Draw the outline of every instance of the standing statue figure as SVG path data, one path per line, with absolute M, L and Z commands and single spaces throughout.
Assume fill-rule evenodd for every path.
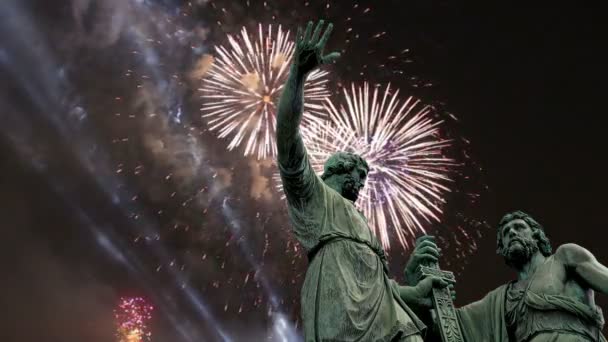
M 339 53 L 322 54 L 332 28 L 330 23 L 321 37 L 324 21 L 320 21 L 312 33 L 313 23 L 309 22 L 304 34 L 298 28 L 295 51 L 289 75 L 278 106 L 277 131 L 278 164 L 285 194 L 287 198 L 289 214 L 295 236 L 308 252 L 309 264 L 301 295 L 301 311 L 306 341 L 421 341 L 425 326 L 405 303 L 421 307 L 430 307 L 430 296 L 433 286 L 441 288 L 447 286 L 446 281 L 433 277 L 421 281 L 415 287 L 399 285 L 388 277 L 388 267 L 383 248 L 368 226 L 366 219 L 356 208 L 354 204 L 365 182 L 369 169 L 368 165 L 359 155 L 338 151 L 326 161 L 322 177 L 316 175 L 310 163 L 299 129 L 303 113 L 303 88 L 307 74 L 322 64 L 331 62 L 339 58 Z
M 561 245 L 552 255 L 552 248 L 542 226 L 529 215 L 520 210 L 504 215 L 499 224 L 497 238 L 497 253 L 503 256 L 507 265 L 517 271 L 517 279 L 490 292 L 483 299 L 457 309 L 458 318 L 466 342 L 576 342 L 605 341 L 602 331 L 604 321 L 601 309 L 594 304 L 594 291 L 608 294 L 608 268 L 599 263 L 591 253 L 582 247 L 572 243 Z M 435 243 L 430 239 L 420 239 L 406 267 L 406 276 L 408 283 L 416 281 L 415 271 L 422 260 L 429 259 L 436 259 L 438 252 Z

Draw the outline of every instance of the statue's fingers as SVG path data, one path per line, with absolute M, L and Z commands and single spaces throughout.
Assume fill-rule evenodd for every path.
M 326 64 L 332 63 L 338 59 L 341 55 L 339 52 L 333 52 L 323 57 L 322 60 L 323 63 Z
M 312 32 L 313 22 L 311 21 L 309 21 L 306 28 L 303 39 L 303 43 L 305 43 L 305 44 L 309 42 L 311 33 Z
M 439 258 L 440 255 L 439 250 L 435 247 L 431 246 L 426 246 L 421 248 L 415 253 L 420 254 L 429 254 Z
M 319 38 L 324 22 L 324 20 L 320 20 L 317 25 L 314 31 L 310 40 L 311 45 L 312 44 L 316 44 L 316 43 Z
M 429 245 L 435 245 L 436 247 L 436 243 L 434 239 L 420 239 L 422 240 L 418 240 L 417 246 L 422 246 Z
M 317 45 L 319 49 L 321 49 L 322 50 L 327 42 L 333 29 L 333 24 L 331 23 L 329 23 L 326 30 L 323 35 L 320 39 Z
M 415 265 L 417 265 L 423 262 L 427 262 L 431 261 L 434 262 L 439 260 L 437 257 L 431 254 L 420 253 L 416 253 L 412 258 L 412 261 L 413 259 Z
M 449 284 L 444 279 L 437 277 L 433 277 L 432 280 L 433 287 L 438 288 L 443 288 L 448 286 Z
M 414 257 L 418 263 L 423 262 L 437 262 L 439 258 L 431 254 L 426 254 L 422 253 L 424 254 L 418 254 Z
M 430 235 L 424 235 L 417 238 L 415 244 L 418 245 L 418 244 L 423 242 L 424 241 L 429 240 L 434 242 L 435 238 L 434 236 Z
M 417 251 L 422 249 L 426 247 L 430 247 L 434 249 L 439 250 L 439 249 L 436 244 L 432 241 L 428 240 L 426 240 L 417 245 L 416 248 Z
M 426 253 L 422 254 L 420 256 L 421 261 L 432 262 L 436 262 L 438 261 L 438 257 L 434 255 Z

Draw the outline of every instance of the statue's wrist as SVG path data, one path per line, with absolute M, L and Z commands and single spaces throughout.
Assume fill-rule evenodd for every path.
M 298 82 L 303 83 L 305 82 L 306 78 L 310 72 L 305 71 L 295 62 L 291 64 L 290 74 L 294 76 L 295 80 Z
M 405 278 L 405 282 L 407 285 L 414 286 L 419 282 L 419 280 L 415 272 L 408 269 L 406 269 L 404 273 Z

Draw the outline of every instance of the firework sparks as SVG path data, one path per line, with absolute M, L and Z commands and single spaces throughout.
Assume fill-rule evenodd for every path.
M 115 312 L 115 316 L 117 327 L 117 336 L 119 342 L 137 342 L 150 341 L 151 333 L 147 327 L 147 323 L 151 318 L 151 314 L 153 307 L 146 302 L 143 298 L 137 297 L 132 298 L 122 298 L 119 304 L 118 308 Z
M 270 24 L 265 31 L 260 23 L 256 35 L 250 35 L 244 27 L 239 37 L 228 36 L 228 47 L 216 46 L 216 57 L 204 78 L 200 89 L 204 103 L 201 108 L 203 118 L 207 120 L 210 130 L 219 132 L 220 139 L 232 136 L 227 148 L 231 150 L 242 144 L 245 145 L 244 155 L 256 155 L 259 160 L 276 155 L 275 133 L 276 123 L 276 110 L 280 93 L 287 78 L 291 61 L 294 51 L 294 43 L 289 39 L 290 33 L 282 30 L 280 25 L 274 29 Z M 323 102 L 330 95 L 326 87 L 328 72 L 317 69 L 309 75 L 304 87 L 305 105 L 303 123 L 320 122 L 324 117 Z
M 363 212 L 372 230 L 379 238 L 384 247 L 389 249 L 391 245 L 391 235 L 388 231 L 393 230 L 401 246 L 407 249 L 412 238 L 421 232 L 425 232 L 425 223 L 440 222 L 445 193 L 450 191 L 450 171 L 457 163 L 444 155 L 451 142 L 438 136 L 442 122 L 431 117 L 431 108 L 421 105 L 419 101 L 411 97 L 402 102 L 399 98 L 399 91 L 392 91 L 388 85 L 382 94 L 377 87 L 372 91 L 366 82 L 362 87 L 352 86 L 350 90 L 344 89 L 344 103 L 338 110 L 329 99 L 323 104 L 331 119 L 326 123 L 302 128 L 302 132 L 311 162 L 318 174 L 322 173 L 324 163 L 335 151 L 345 151 L 359 154 L 366 160 L 370 168 L 366 186 L 362 189 L 357 205 Z

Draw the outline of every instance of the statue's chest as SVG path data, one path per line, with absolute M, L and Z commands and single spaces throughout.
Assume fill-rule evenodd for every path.
M 347 202 L 345 200 L 337 211 L 335 217 L 338 222 L 339 220 L 339 225 L 346 229 L 350 230 L 353 235 L 365 240 L 371 241 L 374 237 L 370 230 L 366 219 L 363 214 L 358 211 L 355 206 Z
M 535 273 L 531 279 L 530 290 L 535 293 L 539 294 L 554 295 L 564 295 L 566 280 L 566 272 L 563 266 L 559 263 L 553 262 L 549 262 L 544 265 L 544 267 L 540 267 Z
M 337 211 L 337 216 L 341 220 L 352 225 L 363 227 L 367 227 L 367 221 L 361 212 L 358 211 L 355 205 L 344 199 L 340 204 L 336 211 Z

